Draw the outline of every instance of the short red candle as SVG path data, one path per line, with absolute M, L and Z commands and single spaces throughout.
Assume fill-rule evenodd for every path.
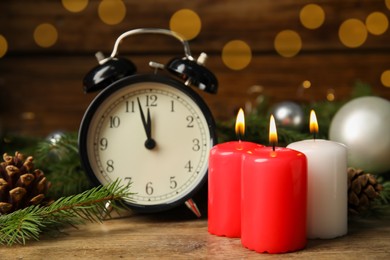
M 246 152 L 260 146 L 254 143 L 238 141 L 233 141 L 214 146 L 211 150 L 209 159 L 208 184 L 208 231 L 212 234 L 230 237 L 241 237 L 241 177 L 242 155 Z M 245 122 L 244 113 L 241 108 L 237 115 L 235 131 L 239 139 L 244 135 L 245 129 Z
M 257 148 L 244 154 L 242 164 L 242 190 L 241 215 L 242 220 L 241 231 L 241 239 L 243 246 L 258 252 L 279 253 L 291 252 L 304 248 L 306 244 L 306 219 L 307 197 L 307 161 L 306 156 L 302 153 L 291 149 L 274 147 L 277 142 L 277 135 L 275 123 L 273 116 L 271 114 L 269 138 L 272 147 Z
M 306 158 L 304 154 L 287 148 L 275 148 L 275 151 L 270 147 L 255 150 L 247 153 L 243 156 L 242 171 L 242 227 L 241 240 L 243 245 L 249 249 L 259 252 L 278 253 L 291 252 L 304 248 L 306 244 L 307 170 Z
M 210 152 L 209 163 L 208 180 L 208 231 L 212 234 L 220 236 L 233 237 L 241 237 L 241 173 L 242 155 L 247 151 L 261 146 L 255 143 L 238 141 L 229 142 L 220 144 L 213 147 Z

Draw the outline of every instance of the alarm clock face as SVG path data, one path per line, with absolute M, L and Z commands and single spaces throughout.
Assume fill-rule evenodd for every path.
M 97 96 L 88 109 L 81 125 L 79 140 L 81 158 L 87 171 L 98 184 L 106 184 L 114 181 L 119 178 L 126 182 L 131 182 L 130 192 L 134 193 L 131 201 L 126 201 L 131 207 L 147 211 L 158 211 L 173 207 L 191 197 L 203 184 L 207 177 L 208 159 L 209 151 L 215 142 L 214 123 L 210 112 L 202 99 L 190 88 L 175 80 L 154 75 L 142 76 L 137 75 L 122 79 L 109 87 Z

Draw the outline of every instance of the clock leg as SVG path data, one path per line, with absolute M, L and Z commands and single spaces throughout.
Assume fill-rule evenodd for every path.
M 192 199 L 188 199 L 185 203 L 185 204 L 199 219 L 201 216 L 201 214 L 196 204 Z
M 104 207 L 104 210 L 102 212 L 102 219 L 106 219 L 110 217 L 110 214 L 113 210 L 113 208 L 111 204 L 111 201 L 107 201 Z

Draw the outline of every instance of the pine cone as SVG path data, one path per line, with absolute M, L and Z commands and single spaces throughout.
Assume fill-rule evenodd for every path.
M 365 173 L 363 170 L 350 167 L 348 170 L 348 208 L 351 213 L 358 214 L 368 209 L 370 205 L 370 202 L 377 198 L 380 192 L 384 188 L 377 182 L 376 177 L 368 173 Z
M 23 154 L 16 152 L 14 157 L 4 153 L 3 158 L 4 162 L 0 162 L 0 215 L 10 213 L 16 210 L 24 208 L 28 206 L 42 204 L 47 202 L 45 196 L 50 185 L 42 171 L 38 169 L 34 169 L 33 160 L 32 156 L 25 158 Z

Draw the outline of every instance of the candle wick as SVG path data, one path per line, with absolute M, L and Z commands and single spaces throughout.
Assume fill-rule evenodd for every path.
M 273 151 L 275 151 L 275 141 L 274 143 L 273 141 L 272 146 Z
M 316 132 L 313 132 L 313 140 L 317 139 L 316 138 Z

